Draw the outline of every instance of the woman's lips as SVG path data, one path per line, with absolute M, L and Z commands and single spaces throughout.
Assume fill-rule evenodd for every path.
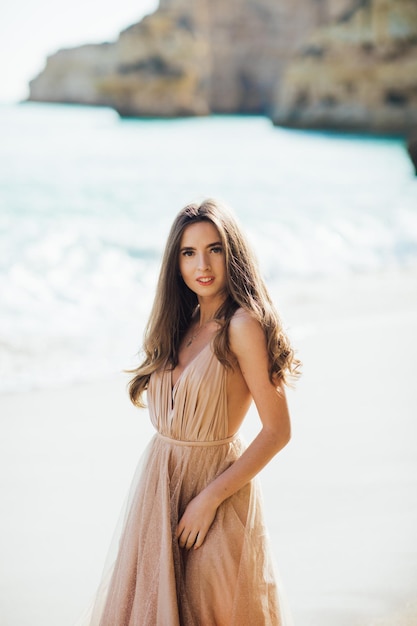
M 212 276 L 208 277 L 200 277 L 196 279 L 199 284 L 203 286 L 207 286 L 212 284 L 214 281 L 214 277 Z

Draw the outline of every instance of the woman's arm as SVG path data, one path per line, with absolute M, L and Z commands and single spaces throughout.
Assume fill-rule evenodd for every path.
M 290 419 L 283 385 L 274 386 L 269 380 L 268 367 L 268 358 L 265 335 L 259 323 L 243 310 L 239 310 L 231 320 L 229 332 L 230 347 L 237 359 L 243 376 L 257 408 L 262 424 L 262 429 L 245 451 L 234 463 L 211 483 L 195 498 L 190 502 L 179 523 L 177 533 L 181 546 L 188 548 L 201 546 L 214 518 L 219 505 L 251 480 L 290 440 Z

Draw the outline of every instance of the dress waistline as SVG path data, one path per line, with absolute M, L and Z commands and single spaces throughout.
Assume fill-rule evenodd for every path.
M 196 441 L 180 440 L 163 435 L 159 432 L 155 435 L 159 438 L 171 444 L 181 446 L 204 447 L 221 446 L 233 442 L 238 436 L 238 432 L 231 436 L 223 439 L 208 441 Z

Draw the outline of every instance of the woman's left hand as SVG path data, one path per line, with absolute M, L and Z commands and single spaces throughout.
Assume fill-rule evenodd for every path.
M 217 506 L 202 492 L 190 501 L 186 508 L 184 513 L 179 522 L 177 528 L 177 537 L 181 548 L 192 549 L 190 548 L 198 549 L 202 544 L 214 520 L 217 510 Z

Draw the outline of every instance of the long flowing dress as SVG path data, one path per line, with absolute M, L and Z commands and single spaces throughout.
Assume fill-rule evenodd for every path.
M 196 550 L 180 549 L 176 535 L 176 527 L 189 501 L 235 461 L 245 449 L 239 435 L 228 437 L 227 399 L 226 394 L 227 370 L 219 363 L 209 343 L 185 368 L 174 386 L 170 369 L 155 371 L 150 380 L 147 395 L 150 417 L 157 432 L 150 442 L 138 476 L 134 479 L 118 544 L 116 557 L 103 579 L 91 610 L 78 624 L 87 626 L 288 626 L 291 621 L 279 591 L 264 524 L 261 498 L 256 479 L 252 481 L 222 503 L 202 546 Z

